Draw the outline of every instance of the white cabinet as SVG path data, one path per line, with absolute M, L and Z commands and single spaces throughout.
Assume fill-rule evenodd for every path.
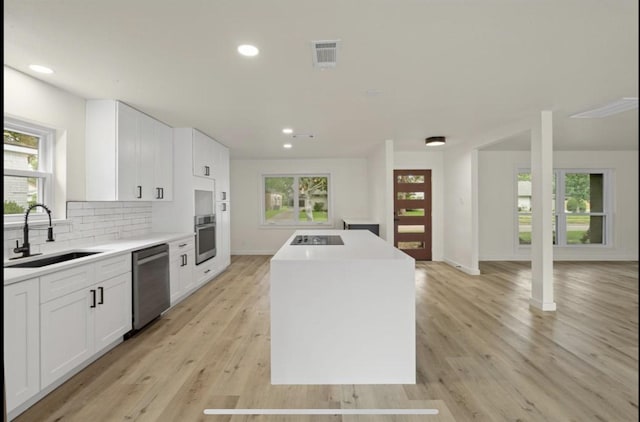
M 92 320 L 92 298 L 87 290 L 83 289 L 63 296 L 41 305 L 40 313 L 41 337 L 41 388 L 46 387 L 88 359 L 92 353 L 92 339 L 93 335 Z
M 131 255 L 128 253 L 40 277 L 41 301 L 40 312 L 40 388 L 45 388 L 106 348 L 132 329 Z
M 216 155 L 215 146 L 216 142 L 211 138 L 204 134 L 194 129 L 193 130 L 193 175 L 213 179 L 215 178 L 214 172 Z
M 216 258 L 212 258 L 196 266 L 194 270 L 194 282 L 196 287 L 200 287 L 208 282 L 212 279 L 220 272 Z
M 86 200 L 111 200 L 130 201 L 135 200 L 158 201 L 171 201 L 173 188 L 172 169 L 173 144 L 171 127 L 119 101 L 113 100 L 88 100 L 86 107 Z
M 221 271 L 230 265 L 230 203 L 226 200 L 225 202 L 216 202 L 216 221 L 217 225 L 216 238 L 216 259 L 218 263 L 218 267 Z
M 40 330 L 38 314 L 39 302 L 39 280 L 36 278 L 4 286 L 4 350 L 4 359 L 6 407 L 7 414 L 40 391 L 40 385 L 39 334 Z
M 230 201 L 229 188 L 229 174 L 230 170 L 229 163 L 229 149 L 225 146 L 215 141 L 214 146 L 214 154 L 215 158 L 214 175 L 216 190 L 216 201 Z
M 172 306 L 176 304 L 186 296 L 195 286 L 195 281 L 193 272 L 195 264 L 194 241 L 194 237 L 188 237 L 177 241 L 171 242 L 169 246 L 170 250 L 170 282 L 171 304 Z

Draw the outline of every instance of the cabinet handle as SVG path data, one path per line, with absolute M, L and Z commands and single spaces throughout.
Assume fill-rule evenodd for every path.
M 205 166 L 205 176 L 209 176 L 210 174 L 210 170 L 209 166 Z
M 222 211 L 227 211 L 227 204 L 225 203 L 223 203 L 222 206 L 222 208 L 223 206 Z
M 157 193 L 156 198 L 156 199 L 160 199 L 162 198 L 161 193 L 161 188 L 156 188 Z
M 142 198 L 142 186 L 137 186 L 137 198 L 140 199 Z
M 159 199 L 164 199 L 164 188 L 160 188 L 161 198 Z
M 204 274 L 206 274 L 210 272 L 212 270 L 208 269 L 205 271 L 204 270 Z
M 96 290 L 92 289 L 90 290 L 92 297 L 92 303 L 90 307 L 91 308 L 95 308 L 96 306 Z
M 222 192 L 222 200 L 226 200 L 227 198 L 226 199 L 227 195 L 226 192 Z
M 180 244 L 179 247 L 181 248 L 186 246 L 187 245 L 185 242 L 184 244 Z
M 186 264 L 186 255 L 184 254 L 182 255 L 181 256 L 181 266 L 185 266 Z
M 100 298 L 98 304 L 104 304 L 104 288 L 102 287 L 98 287 L 98 289 L 100 293 Z

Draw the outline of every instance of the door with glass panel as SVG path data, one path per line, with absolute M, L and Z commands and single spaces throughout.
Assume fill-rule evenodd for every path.
M 431 170 L 394 170 L 394 245 L 417 260 L 432 260 L 431 241 L 432 234 L 431 219 Z

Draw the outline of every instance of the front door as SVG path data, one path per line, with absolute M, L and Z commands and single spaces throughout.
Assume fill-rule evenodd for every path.
M 394 170 L 394 245 L 417 260 L 432 260 L 431 241 L 432 234 L 431 221 L 431 170 Z

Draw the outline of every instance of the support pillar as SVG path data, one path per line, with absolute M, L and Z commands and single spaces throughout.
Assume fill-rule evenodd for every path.
M 531 137 L 531 169 L 532 191 L 532 223 L 531 256 L 532 280 L 530 306 L 545 311 L 555 311 L 553 273 L 553 217 L 552 211 L 553 191 L 553 131 L 552 110 L 541 111 L 539 123 L 532 128 Z

